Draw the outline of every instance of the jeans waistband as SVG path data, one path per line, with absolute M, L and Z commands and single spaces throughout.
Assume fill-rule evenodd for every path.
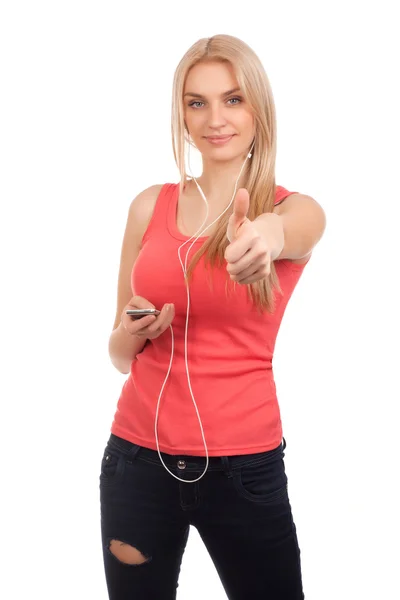
M 209 457 L 208 471 L 236 469 L 244 465 L 255 464 L 273 459 L 278 455 L 284 456 L 284 451 L 286 447 L 286 441 L 284 437 L 281 444 L 274 449 L 265 452 L 241 455 Z M 164 468 L 161 462 L 157 451 L 133 443 L 111 433 L 109 439 L 109 444 L 122 452 L 132 459 L 135 458 L 156 464 Z M 195 456 L 182 454 L 176 455 L 172 455 L 161 452 L 162 459 L 167 466 L 172 468 L 176 467 L 179 461 L 183 461 L 185 465 L 184 469 L 186 472 L 191 471 L 203 471 L 206 465 L 206 456 Z

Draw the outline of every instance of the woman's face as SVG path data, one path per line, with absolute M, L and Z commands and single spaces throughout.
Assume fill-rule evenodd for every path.
M 185 121 L 190 135 L 195 145 L 205 158 L 213 160 L 229 160 L 245 154 L 251 145 L 254 137 L 254 119 L 253 114 L 240 89 L 232 68 L 229 63 L 211 62 L 213 63 L 199 63 L 190 70 L 185 84 L 183 100 Z M 218 143 L 212 141 L 213 136 L 231 136 L 225 141 Z

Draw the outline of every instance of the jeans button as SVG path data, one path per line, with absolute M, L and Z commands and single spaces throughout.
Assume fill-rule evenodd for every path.
M 186 462 L 183 460 L 179 460 L 177 463 L 178 468 L 181 469 L 185 469 L 186 467 Z

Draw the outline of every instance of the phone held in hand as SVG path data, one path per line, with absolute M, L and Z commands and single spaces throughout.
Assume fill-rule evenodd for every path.
M 156 309 L 151 308 L 148 308 L 144 309 L 134 309 L 126 310 L 126 314 L 129 315 L 134 319 L 140 319 L 146 316 L 151 315 L 158 316 L 160 313 L 160 311 Z

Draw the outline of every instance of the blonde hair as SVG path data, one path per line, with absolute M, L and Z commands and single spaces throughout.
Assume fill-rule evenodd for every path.
M 244 176 L 244 184 L 250 195 L 249 219 L 253 220 L 262 213 L 273 211 L 276 191 L 275 176 L 276 148 L 276 114 L 272 90 L 264 68 L 259 58 L 249 46 L 236 37 L 221 34 L 199 40 L 189 48 L 179 63 L 174 74 L 172 97 L 172 110 L 171 127 L 174 158 L 180 173 L 179 194 L 183 191 L 188 176 L 186 172 L 185 161 L 186 144 L 189 143 L 184 117 L 183 96 L 185 83 L 190 69 L 200 62 L 219 62 L 231 64 L 240 87 L 254 114 L 255 122 L 255 142 L 251 158 Z M 194 269 L 201 256 L 205 254 L 205 263 L 212 266 L 224 264 L 224 252 L 229 243 L 226 234 L 228 221 L 233 209 L 233 205 L 219 220 L 214 234 L 210 235 L 193 257 L 187 269 L 187 278 L 189 282 Z M 247 286 L 251 299 L 259 311 L 273 312 L 275 306 L 273 288 L 282 293 L 273 260 L 270 275 L 265 279 Z

